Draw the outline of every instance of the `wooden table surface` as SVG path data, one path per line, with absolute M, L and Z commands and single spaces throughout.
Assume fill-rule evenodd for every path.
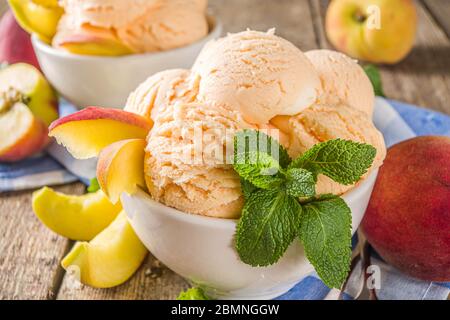
M 31 209 L 30 199 L 31 191 L 0 194 L 0 299 L 171 299 L 176 297 L 181 290 L 189 287 L 184 280 L 166 268 L 159 266 L 151 255 L 132 279 L 120 286 L 112 289 L 96 289 L 76 285 L 60 266 L 61 259 L 70 249 L 74 243 L 56 235 L 44 227 L 36 218 Z M 381 67 L 385 92 L 388 97 L 419 105 L 450 114 L 450 19 L 450 0 L 422 0 L 417 2 L 419 24 L 417 38 L 414 49 L 406 59 L 398 65 Z M 314 0 L 210 0 L 210 7 L 219 15 L 225 26 L 225 31 L 235 32 L 250 28 L 258 30 L 266 30 L 275 26 L 279 35 L 286 38 L 303 50 L 331 47 L 326 39 L 323 26 L 324 14 L 328 1 Z M 83 193 L 84 187 L 79 183 L 55 188 L 60 191 L 70 193 Z M 5 0 L 0 0 L 0 15 L 6 8 Z

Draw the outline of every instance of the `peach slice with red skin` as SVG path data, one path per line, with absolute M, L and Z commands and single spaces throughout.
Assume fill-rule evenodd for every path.
M 108 29 L 95 27 L 85 24 L 79 29 L 72 31 L 67 31 L 61 34 L 56 37 L 54 43 L 58 46 L 72 53 L 81 55 L 116 56 L 126 55 L 136 53 L 129 47 L 120 41 L 112 30 Z
M 115 142 L 128 139 L 145 139 L 152 126 L 152 122 L 148 119 L 142 116 L 129 112 L 117 109 L 106 109 L 98 107 L 90 107 L 54 121 L 49 128 L 49 135 L 56 138 L 57 142 L 65 146 L 70 153 L 77 159 L 86 159 L 98 156 L 102 149 Z
M 103 149 L 100 153 L 97 165 L 97 178 L 101 188 L 108 197 L 112 203 L 118 203 L 121 192 L 133 193 L 137 186 L 145 188 L 144 169 L 144 161 L 146 140 L 142 139 L 129 139 L 116 142 Z

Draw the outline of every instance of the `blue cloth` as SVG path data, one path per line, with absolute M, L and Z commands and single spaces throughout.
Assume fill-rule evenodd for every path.
M 75 160 L 59 145 L 53 143 L 48 149 L 46 153 L 14 164 L 0 163 L 0 192 L 28 189 L 39 187 L 45 185 L 57 185 L 80 180 L 86 183 L 95 175 L 95 160 Z M 391 145 L 418 135 L 445 135 L 450 136 L 450 117 L 446 115 L 400 102 L 377 98 L 374 118 L 374 122 L 378 129 L 383 133 L 387 146 Z M 372 263 L 380 269 L 380 289 L 375 290 L 379 299 L 446 299 L 450 292 L 450 283 L 436 283 L 421 281 L 407 277 L 391 266 L 385 263 L 375 255 L 372 259 Z M 336 299 L 339 293 L 326 287 L 316 274 L 311 274 L 306 277 L 288 292 L 277 299 L 284 300 L 309 300 Z M 347 292 L 343 294 L 343 299 L 353 299 L 357 294 L 363 280 L 360 266 L 356 266 L 350 277 Z M 62 101 L 59 112 L 63 116 L 76 111 L 76 108 L 66 102 Z M 354 242 L 358 241 L 355 237 Z

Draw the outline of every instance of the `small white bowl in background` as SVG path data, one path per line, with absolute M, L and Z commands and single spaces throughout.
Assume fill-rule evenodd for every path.
M 313 268 L 306 258 L 302 247 L 299 241 L 295 241 L 280 260 L 272 266 L 255 268 L 241 262 L 234 246 L 234 236 L 236 224 L 236 220 L 224 219 L 188 214 L 163 205 L 153 200 L 143 190 L 133 195 L 122 194 L 121 198 L 123 206 L 128 216 L 130 223 L 138 236 L 154 256 L 168 267 L 194 284 L 203 288 L 208 296 L 220 299 L 271 299 L 281 295 L 289 290 L 304 277 L 312 272 Z M 377 175 L 378 170 L 374 170 L 368 177 L 352 190 L 342 196 L 351 209 L 352 213 L 352 233 L 356 231 L 366 210 Z
M 115 108 L 123 108 L 129 94 L 141 83 L 153 74 L 164 70 L 176 68 L 190 68 L 201 50 L 207 42 L 220 36 L 222 31 L 222 26 L 219 20 L 212 16 L 208 16 L 210 28 L 209 34 L 201 40 L 186 46 L 166 51 L 151 53 L 129 55 L 117 57 L 111 57 L 78 55 L 55 49 L 39 40 L 36 36 L 32 36 L 32 43 L 42 70 L 46 77 L 58 92 L 70 102 L 81 108 L 89 106 L 97 106 Z

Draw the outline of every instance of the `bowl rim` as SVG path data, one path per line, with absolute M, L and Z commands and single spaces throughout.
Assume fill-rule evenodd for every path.
M 187 223 L 200 225 L 222 229 L 235 229 L 238 219 L 233 219 L 214 217 L 187 213 L 165 205 L 152 199 L 148 193 L 138 188 L 134 194 L 122 193 L 121 198 L 124 209 L 126 211 L 126 203 L 129 198 L 132 202 L 134 197 L 139 197 L 141 201 L 145 201 L 150 206 L 160 210 L 164 214 L 169 216 L 174 219 Z M 373 182 L 376 180 L 378 174 L 379 168 L 376 168 L 371 171 L 368 176 L 358 182 L 356 186 L 341 196 L 347 203 L 350 202 L 355 201 L 363 194 L 369 191 Z
M 169 53 L 179 53 L 203 42 L 205 43 L 210 41 L 221 35 L 223 27 L 221 20 L 215 15 L 209 13 L 206 15 L 209 27 L 209 31 L 206 36 L 194 42 L 184 46 L 162 51 L 143 53 L 138 53 L 119 56 L 82 55 L 80 55 L 57 49 L 52 46 L 45 43 L 34 33 L 31 37 L 32 44 L 36 51 L 40 51 L 52 56 L 55 56 L 60 58 L 84 61 L 115 60 L 113 61 L 122 60 L 130 60 L 143 59 L 163 56 Z

